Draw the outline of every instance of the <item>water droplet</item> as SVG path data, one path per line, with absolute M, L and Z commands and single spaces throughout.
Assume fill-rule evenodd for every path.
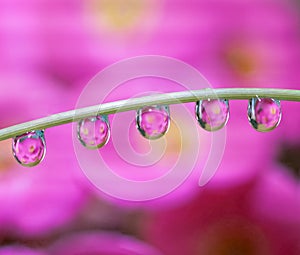
M 151 140 L 160 138 L 161 137 L 168 131 L 170 124 L 170 118 L 169 107 L 167 106 L 163 106 L 160 105 L 156 106 L 147 106 L 142 108 L 137 111 L 136 120 L 136 122 L 137 128 L 144 138 L 151 139 Z
M 210 99 L 206 100 L 201 100 L 196 103 L 196 117 L 199 123 L 202 128 L 208 131 L 215 131 L 220 129 L 225 126 L 228 120 L 229 116 L 229 103 L 227 99 Z
M 46 146 L 44 134 L 44 131 L 40 130 L 36 131 L 34 131 L 28 132 L 22 135 L 18 136 L 13 139 L 12 150 L 13 148 L 13 154 L 16 160 L 23 166 L 25 166 L 30 167 L 35 166 L 40 163 L 43 159 L 45 155 L 46 150 Z
M 262 98 L 256 97 L 249 100 L 248 111 L 248 118 L 250 123 L 256 131 L 265 132 L 270 131 L 277 127 L 281 119 L 281 109 L 280 102 L 281 101 L 270 98 Z
M 110 128 L 108 118 L 106 115 L 101 116 L 91 117 L 81 120 L 78 122 L 77 133 L 79 141 L 87 148 L 92 149 L 97 149 L 103 147 L 108 141 L 110 137 Z

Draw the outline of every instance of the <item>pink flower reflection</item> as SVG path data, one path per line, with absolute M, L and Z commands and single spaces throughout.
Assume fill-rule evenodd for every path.
M 83 201 L 83 195 L 80 188 L 75 181 L 76 171 L 79 171 L 73 151 L 71 135 L 71 131 L 68 126 L 63 126 L 47 130 L 45 133 L 47 148 L 46 156 L 43 162 L 34 168 L 23 168 L 13 159 L 11 147 L 12 140 L 5 140 L 0 143 L 1 148 L 0 179 L 0 200 L 1 208 L 0 212 L 1 232 L 10 235 L 24 237 L 45 235 L 70 221 L 75 216 Z M 4 82 L 1 88 L 6 93 L 1 93 L 0 97 L 1 125 L 3 127 L 34 118 L 44 116 L 61 108 L 60 95 L 48 80 L 39 77 L 26 75 L 28 76 L 11 76 L 3 78 Z
M 185 202 L 193 196 L 198 188 L 198 180 L 210 149 L 211 135 L 202 130 L 198 125 L 194 115 L 194 111 L 195 103 L 186 105 L 177 105 L 169 107 L 172 120 L 169 131 L 161 138 L 154 141 L 145 139 L 139 132 L 136 127 L 136 111 L 115 114 L 110 116 L 111 134 L 111 138 L 107 145 L 99 150 L 99 156 L 101 159 L 115 175 L 120 176 L 126 180 L 141 182 L 156 180 L 169 174 L 177 165 L 180 160 L 183 169 L 177 170 L 177 175 L 173 174 L 169 180 L 171 184 L 167 194 L 165 191 L 168 184 L 153 185 L 153 192 L 157 193 L 163 190 L 156 199 L 151 199 L 147 201 L 137 202 L 125 201 L 116 197 L 108 197 L 102 192 L 96 192 L 100 196 L 122 206 L 145 207 L 155 209 L 172 206 Z M 120 99 L 127 99 L 147 94 L 152 91 L 162 92 L 179 91 L 185 89 L 173 82 L 162 79 L 148 77 L 129 81 L 117 87 L 107 96 L 106 101 L 112 101 Z M 145 191 L 138 189 L 136 193 L 143 195 Z M 178 181 L 179 187 L 172 186 L 175 181 Z M 90 164 L 100 169 L 95 162 L 90 162 Z M 119 189 L 119 185 L 111 185 L 112 188 Z M 123 188 L 122 192 L 126 195 L 129 191 Z M 191 170 L 191 174 L 186 172 Z M 114 181 L 105 181 L 109 183 Z M 84 173 L 86 169 L 82 169 Z M 99 176 L 101 172 L 99 169 Z
M 0 190 L 0 200 L 3 208 L 1 214 L 5 222 L 3 229 L 21 236 L 36 236 L 45 235 L 54 230 L 70 222 L 74 219 L 84 202 L 84 195 L 75 178 L 76 171 L 80 171 L 77 166 L 75 157 L 73 153 L 70 134 L 70 129 L 58 128 L 58 130 L 48 130 L 46 134 L 47 152 L 46 157 L 40 165 L 32 169 L 23 169 L 15 163 L 5 171 Z M 59 142 L 66 139 L 64 146 Z M 70 141 L 66 141 L 68 136 Z
M 89 232 L 84 233 L 76 233 L 63 238 L 55 242 L 49 249 L 50 254 L 63 255 L 67 254 L 70 255 L 91 254 L 114 255 L 161 255 L 161 253 L 155 249 L 148 245 L 140 241 L 133 238 L 113 233 Z
M 297 32 L 297 18 L 290 4 L 282 1 L 254 1 L 243 3 L 236 1 L 166 1 L 162 3 L 157 1 L 127 1 L 125 5 L 123 1 L 97 1 L 90 0 L 85 2 L 64 0 L 65 1 L 50 1 L 40 6 L 41 15 L 45 18 L 43 36 L 47 50 L 46 64 L 48 72 L 67 80 L 85 79 L 103 67 L 117 60 L 127 57 L 144 54 L 159 54 L 177 57 L 195 66 L 211 81 L 213 86 L 231 87 L 236 86 L 287 87 L 297 83 L 295 68 L 299 54 Z M 232 114 L 228 123 L 228 133 L 227 146 L 224 159 L 217 175 L 213 180 L 224 185 L 236 184 L 258 174 L 259 169 L 255 163 L 267 161 L 274 152 L 271 140 L 278 134 L 267 134 L 263 135 L 255 134 L 246 121 L 246 104 L 230 102 L 231 109 L 236 115 Z M 120 169 L 127 169 L 114 158 L 113 163 Z M 115 99 L 119 97 L 126 98 L 127 91 L 120 93 Z M 128 10 L 127 15 L 122 12 L 124 8 Z M 48 19 L 54 22 L 47 23 Z M 132 175 L 137 174 L 133 170 Z M 149 171 L 149 175 L 155 171 Z
M 207 78 L 214 87 L 261 87 L 296 88 L 299 83 L 299 76 L 297 71 L 299 54 L 298 17 L 292 2 L 279 0 L 273 1 L 248 1 L 247 3 L 227 0 L 214 2 L 202 1 L 203 6 L 202 11 L 206 13 L 205 20 L 215 28 L 208 31 L 205 38 L 191 61 Z M 227 125 L 227 138 L 225 154 L 216 176 L 212 179 L 212 183 L 225 184 L 238 183 L 260 173 L 261 169 L 257 162 L 265 166 L 274 157 L 277 149 L 275 145 L 276 141 L 283 139 L 283 134 L 289 136 L 289 132 L 284 133 L 283 129 L 291 129 L 297 126 L 298 118 L 290 118 L 289 124 L 285 119 L 285 115 L 283 111 L 283 122 L 274 131 L 264 134 L 259 134 L 246 123 L 247 102 L 232 101 L 230 103 L 230 118 Z
M 213 3 L 209 1 L 166 1 L 162 3 L 158 1 L 128 1 L 126 7 L 130 15 L 122 13 L 123 1 L 84 1 L 53 1 L 33 1 L 35 8 L 39 9 L 40 26 L 45 53 L 44 66 L 47 73 L 68 83 L 90 77 L 100 69 L 116 60 L 142 54 L 161 54 L 180 58 L 195 66 L 213 82 L 213 86 L 238 86 L 242 85 L 265 86 L 284 86 L 286 81 L 294 81 L 295 65 L 298 56 L 297 41 L 295 34 L 295 15 L 288 5 L 280 1 L 251 1 L 246 4 L 235 1 L 218 1 Z M 228 125 L 228 141 L 223 162 L 213 181 L 219 185 L 236 185 L 258 174 L 260 170 L 255 162 L 265 162 L 269 160 L 273 147 L 271 141 L 276 135 L 256 135 L 244 118 L 247 106 L 230 101 L 232 111 L 238 110 L 230 119 Z M 170 146 L 168 154 L 172 160 L 165 159 L 155 170 L 146 172 L 144 178 L 156 178 L 176 160 L 176 154 L 179 150 L 181 144 L 169 138 Z M 177 203 L 180 196 L 182 202 L 192 195 L 191 189 L 197 189 L 197 179 L 204 163 L 201 157 L 197 163 L 197 173 L 185 183 L 187 191 L 173 197 Z M 108 157 L 115 166 L 119 174 L 138 179 L 139 168 L 129 172 L 126 164 L 121 164 L 116 158 Z M 208 148 L 208 135 L 203 133 L 200 138 L 202 148 Z M 136 150 L 144 151 L 148 148 L 141 143 L 135 144 Z M 127 90 L 117 96 L 126 98 Z M 191 135 L 186 143 L 195 140 Z M 119 133 L 115 135 L 123 136 L 123 133 Z M 137 91 L 141 91 L 136 84 Z

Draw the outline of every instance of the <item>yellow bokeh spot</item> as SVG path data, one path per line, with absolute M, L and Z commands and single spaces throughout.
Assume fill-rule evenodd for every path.
M 166 151 L 166 155 L 176 155 L 176 154 L 180 153 L 182 146 L 182 139 L 180 130 L 178 126 L 172 121 L 171 120 L 170 126 L 168 131 L 165 135 L 167 146 Z
M 258 68 L 259 60 L 256 59 L 257 56 L 252 52 L 246 48 L 237 46 L 233 47 L 226 51 L 225 56 L 226 59 L 233 70 L 238 74 L 242 76 L 247 76 L 253 74 Z
M 101 125 L 99 129 L 99 132 L 102 134 L 103 133 L 105 129 L 103 125 Z
M 269 120 L 268 119 L 265 115 L 263 118 L 263 122 L 265 123 Z
M 151 115 L 146 115 L 146 122 L 151 124 L 154 123 L 155 119 L 155 117 L 154 116 L 150 114 Z
M 0 158 L 0 171 L 2 172 L 9 169 L 15 162 L 15 161 L 11 155 L 11 141 L 9 140 L 5 140 L 0 142 L 0 151 L 1 149 Z M 17 150 L 16 153 L 19 153 Z
M 212 109 L 212 112 L 217 115 L 221 113 L 221 110 L 219 105 L 214 105 Z
M 89 134 L 89 130 L 87 128 L 83 128 L 83 130 L 82 130 L 84 135 L 88 135 Z
M 141 22 L 143 18 L 143 14 L 146 9 L 146 0 L 92 0 L 92 7 L 97 16 L 107 25 L 109 29 L 118 30 L 127 30 L 132 27 L 133 27 Z
M 34 152 L 35 148 L 35 146 L 33 145 L 31 145 L 28 150 L 30 154 L 31 153 Z
M 274 115 L 275 115 L 277 111 L 275 107 L 271 107 L 270 110 L 271 114 Z
M 11 149 L 11 141 L 9 140 L 5 140 L 0 142 L 0 152 L 1 150 L 0 157 L 0 173 L 5 173 L 8 169 L 9 171 L 10 167 L 16 164 L 16 162 L 12 156 Z M 20 153 L 18 152 L 16 151 L 16 153 Z
M 155 135 L 159 133 L 157 129 L 156 129 L 152 131 L 152 135 L 153 134 Z

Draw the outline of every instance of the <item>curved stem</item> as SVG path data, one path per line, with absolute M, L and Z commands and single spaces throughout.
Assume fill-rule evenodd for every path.
M 0 130 L 0 141 L 20 135 L 29 131 L 46 129 L 52 127 L 77 121 L 84 118 L 101 114 L 105 115 L 139 109 L 141 107 L 148 105 L 166 105 L 186 103 L 191 102 L 195 102 L 199 100 L 218 98 L 223 98 L 232 100 L 239 99 L 249 99 L 257 96 L 277 99 L 281 100 L 294 101 L 300 102 L 300 90 L 267 89 L 249 88 L 232 88 L 230 89 L 205 89 L 194 91 L 187 91 L 159 94 L 143 97 L 117 101 L 78 109 L 60 113 L 49 116 L 31 121 L 8 127 Z

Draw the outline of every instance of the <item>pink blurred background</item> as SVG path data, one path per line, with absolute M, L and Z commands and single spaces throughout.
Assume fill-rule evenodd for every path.
M 227 141 L 223 160 L 214 178 L 205 187 L 198 187 L 197 178 L 201 169 L 201 158 L 195 166 L 196 174 L 170 195 L 148 202 L 127 202 L 111 198 L 96 189 L 83 174 L 77 161 L 72 142 L 72 124 L 46 129 L 47 153 L 45 159 L 39 166 L 31 169 L 23 168 L 13 159 L 10 140 L 0 142 L 0 254 L 117 254 L 212 255 L 300 255 L 300 249 L 300 132 L 300 103 L 282 102 L 283 117 L 280 125 L 270 133 L 257 133 L 247 122 L 247 101 L 231 101 L 230 106 L 230 117 L 227 127 Z M 255 87 L 300 89 L 300 32 L 300 1 L 296 0 L 70 0 L 0 0 L 0 128 L 74 108 L 79 96 L 90 79 L 104 68 L 122 59 L 142 55 L 161 55 L 176 58 L 194 67 L 205 76 L 214 88 L 227 87 Z M 145 79 L 144 84 L 132 83 L 130 92 L 125 85 L 109 95 L 110 100 L 124 99 L 136 94 L 162 87 L 167 91 L 178 90 L 170 81 L 162 85 L 160 80 Z M 166 139 L 168 144 L 167 155 L 147 177 L 160 176 L 161 170 L 174 163 L 182 144 L 175 139 L 181 136 L 177 129 L 172 127 Z M 113 158 L 112 163 L 117 172 L 134 178 L 129 166 Z M 202 131 L 199 138 L 201 150 L 199 158 L 204 156 L 210 138 L 209 133 Z M 113 146 L 110 142 L 102 153 L 109 156 Z M 186 142 L 189 151 L 189 142 L 195 138 L 191 135 Z M 140 142 L 136 146 L 147 146 Z M 116 137 L 124 134 L 115 132 Z

